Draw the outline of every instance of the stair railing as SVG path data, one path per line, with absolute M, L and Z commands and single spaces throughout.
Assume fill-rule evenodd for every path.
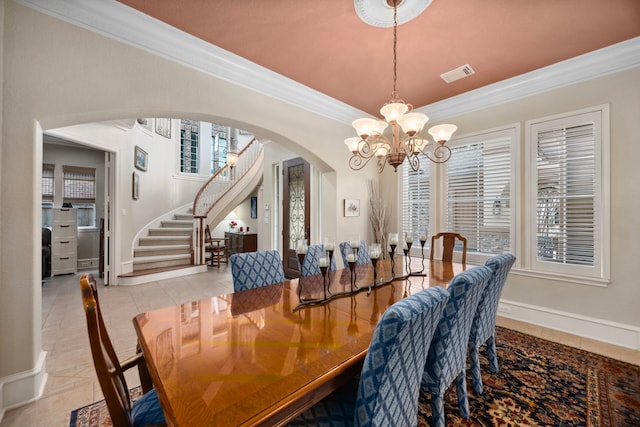
M 215 205 L 238 181 L 251 167 L 262 153 L 262 144 L 254 137 L 238 154 L 238 159 L 235 166 L 225 165 L 220 169 L 204 184 L 195 197 L 193 207 L 193 215 L 195 222 L 191 247 L 192 259 L 198 264 L 205 264 L 204 254 L 204 236 L 205 222 L 208 215 Z

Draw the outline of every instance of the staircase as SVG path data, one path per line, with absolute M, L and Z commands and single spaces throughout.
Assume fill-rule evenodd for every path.
M 191 250 L 190 246 L 193 224 L 193 216 L 190 214 L 175 214 L 173 219 L 169 220 L 163 220 L 158 228 L 152 228 L 148 230 L 148 237 L 140 237 L 138 245 L 134 248 L 133 269 L 134 273 L 146 270 L 174 267 L 191 266 Z
M 160 220 L 158 226 L 149 228 L 145 237 L 140 237 L 133 251 L 133 265 L 132 272 L 118 275 L 118 285 L 133 285 L 206 271 L 208 266 L 204 263 L 203 232 L 205 224 L 218 223 L 239 202 L 245 199 L 253 190 L 262 177 L 263 157 L 262 143 L 255 139 L 239 153 L 238 162 L 232 171 L 223 168 L 204 185 L 196 197 L 192 208 L 185 208 L 185 213 L 174 213 L 171 218 Z M 193 215 L 193 209 L 197 211 L 197 215 Z

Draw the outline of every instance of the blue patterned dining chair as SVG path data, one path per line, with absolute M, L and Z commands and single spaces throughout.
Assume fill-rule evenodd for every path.
M 234 292 L 251 289 L 285 281 L 283 266 L 280 254 L 277 250 L 266 250 L 262 251 L 241 253 L 232 254 L 229 260 L 231 267 Z
M 325 256 L 326 252 L 322 243 L 317 245 L 312 245 L 308 246 L 301 270 L 301 276 L 305 277 L 313 275 L 318 275 L 321 273 L 319 265 L 319 259 Z M 330 271 L 336 271 L 336 262 L 335 253 L 331 260 Z
M 459 411 L 462 417 L 469 418 L 469 410 L 466 383 L 466 367 L 468 340 L 472 322 L 481 297 L 492 273 L 491 269 L 485 266 L 477 266 L 456 275 L 447 288 L 450 296 L 437 327 L 426 359 L 422 385 L 431 395 L 432 418 L 431 427 L 445 427 L 444 394 L 453 381 L 456 380 Z
M 369 251 L 366 242 L 363 240 L 361 240 L 356 261 L 356 265 L 360 265 L 371 264 L 371 260 L 369 255 Z M 347 258 L 347 254 L 351 252 L 352 248 L 350 242 L 346 241 L 347 242 L 341 242 L 339 245 L 344 267 L 348 268 Z
M 395 303 L 384 312 L 374 331 L 370 345 L 362 368 L 357 391 L 347 386 L 338 390 L 303 413 L 291 422 L 291 426 L 325 425 L 388 426 L 417 426 L 418 403 L 421 378 L 428 349 L 436 326 L 441 316 L 449 295 L 448 291 L 440 287 L 433 287 L 421 291 Z
M 492 257 L 484 264 L 492 270 L 492 276 L 482 296 L 473 321 L 469 338 L 469 348 L 471 364 L 472 385 L 475 392 L 481 394 L 483 390 L 479 356 L 479 348 L 486 342 L 487 356 L 491 372 L 498 373 L 499 369 L 495 344 L 495 329 L 497 309 L 501 293 L 507 278 L 508 274 L 516 259 L 512 254 L 503 254 Z

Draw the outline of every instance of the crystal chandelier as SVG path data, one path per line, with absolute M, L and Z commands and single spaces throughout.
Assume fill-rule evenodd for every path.
M 378 160 L 378 173 L 382 172 L 387 162 L 393 166 L 396 173 L 398 166 L 402 164 L 406 158 L 412 170 L 417 171 L 420 165 L 419 156 L 420 152 L 431 161 L 435 163 L 443 163 L 449 160 L 452 151 L 445 144 L 456 130 L 457 126 L 450 124 L 443 124 L 432 127 L 427 131 L 433 137 L 434 142 L 418 137 L 429 119 L 427 115 L 412 111 L 413 107 L 397 97 L 398 93 L 396 88 L 397 74 L 397 7 L 401 0 L 387 0 L 388 5 L 394 8 L 393 27 L 393 84 L 392 99 L 383 106 L 380 110 L 386 121 L 369 118 L 363 118 L 352 121 L 352 125 L 359 136 L 348 138 L 344 141 L 353 155 L 349 160 L 349 166 L 354 170 L 360 170 L 375 156 Z M 390 124 L 392 132 L 391 140 L 382 133 Z

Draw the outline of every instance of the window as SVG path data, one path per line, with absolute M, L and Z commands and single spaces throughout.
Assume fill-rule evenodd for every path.
M 421 237 L 430 236 L 429 232 L 430 208 L 431 203 L 430 198 L 430 184 L 431 162 L 425 158 L 421 158 L 420 166 L 418 170 L 414 171 L 409 167 L 402 167 L 402 198 L 403 202 L 402 217 L 402 228 L 403 232 L 412 235 L 416 244 Z M 430 239 L 424 246 L 428 248 L 430 244 Z
M 515 253 L 516 194 L 512 190 L 516 184 L 514 163 L 518 158 L 518 138 L 520 127 L 515 125 L 510 127 L 492 130 L 457 139 L 450 144 L 452 152 L 450 160 L 443 164 L 435 164 L 422 157 L 419 171 L 413 171 L 408 167 L 403 167 L 401 180 L 402 214 L 402 230 L 406 233 L 412 233 L 415 241 L 426 234 L 428 247 L 432 235 L 442 231 L 458 232 L 468 239 L 467 255 L 480 254 L 480 258 L 472 262 L 480 262 L 492 255 L 508 252 Z M 457 242 L 456 250 L 462 250 L 462 244 Z
M 491 255 L 514 251 L 513 221 L 511 193 L 514 157 L 512 152 L 516 141 L 514 129 L 496 131 L 458 139 L 452 147 L 451 159 L 445 164 L 446 172 L 445 194 L 446 198 L 446 230 L 462 234 L 467 240 L 467 253 L 477 253 Z M 457 242 L 456 250 L 462 250 L 462 244 Z
M 52 227 L 52 215 L 54 195 L 54 176 L 55 164 L 43 164 L 42 175 L 42 227 Z
M 78 167 L 65 165 L 63 168 L 63 180 L 64 184 L 63 201 L 64 204 L 71 204 L 77 211 L 77 216 L 78 220 L 77 224 L 78 228 L 96 228 L 95 211 L 95 194 L 96 190 L 95 179 L 95 168 Z
M 226 160 L 227 152 L 229 148 L 228 127 L 212 123 L 211 149 L 212 149 L 211 157 L 212 161 L 211 172 L 212 175 L 226 165 Z
M 527 133 L 529 150 L 528 167 L 530 180 L 527 184 L 529 221 L 527 228 L 530 264 L 533 270 L 537 271 L 606 279 L 608 262 L 605 258 L 606 237 L 608 204 L 604 190 L 608 177 L 608 167 L 604 159 L 608 158 L 608 146 L 603 129 L 603 119 L 608 123 L 608 106 L 549 118 L 544 118 L 527 122 Z
M 194 120 L 181 120 L 180 160 L 180 172 L 198 174 L 198 161 L 199 139 L 199 122 Z

